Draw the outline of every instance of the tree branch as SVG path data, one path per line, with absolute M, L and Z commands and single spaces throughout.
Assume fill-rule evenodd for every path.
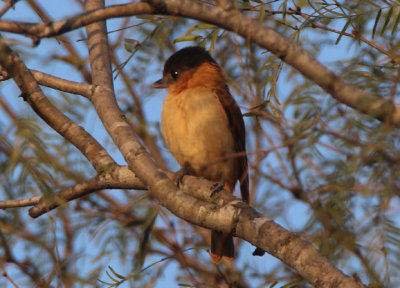
M 155 14 L 172 15 L 195 19 L 213 24 L 236 33 L 268 50 L 296 69 L 306 77 L 318 85 L 337 100 L 359 111 L 377 119 L 388 122 L 400 128 L 400 107 L 389 100 L 362 91 L 346 83 L 331 71 L 302 49 L 294 44 L 290 40 L 271 29 L 263 26 L 257 21 L 247 17 L 239 11 L 232 9 L 227 10 L 218 6 L 213 6 L 202 4 L 188 0 L 155 0 L 150 2 L 151 6 L 147 3 L 135 3 L 111 6 L 106 8 L 98 9 L 63 20 L 44 24 L 36 24 L 6 21 L 0 21 L 0 30 L 27 35 L 35 38 L 52 37 L 84 26 L 97 21 L 113 18 L 145 14 Z
M 78 82 L 68 80 L 58 77 L 46 73 L 31 69 L 30 71 L 35 79 L 39 85 L 45 86 L 56 90 L 83 96 L 90 99 L 92 95 L 95 88 L 94 86 Z M 10 77 L 7 72 L 3 69 L 1 72 L 1 77 L 0 81 L 4 81 L 10 79 Z
M 177 188 L 155 164 L 138 141 L 118 108 L 112 88 L 111 65 L 107 40 L 107 30 L 104 22 L 99 22 L 86 26 L 87 30 L 93 83 L 103 87 L 96 91 L 92 99 L 94 106 L 106 129 L 121 152 L 130 168 L 143 182 L 149 190 L 149 195 L 155 197 L 160 203 L 177 216 L 190 222 L 210 229 L 233 233 L 279 258 L 294 268 L 313 285 L 320 287 L 359 287 L 357 283 L 338 270 L 309 243 L 301 239 L 298 235 L 287 231 L 269 219 L 263 216 L 239 200 L 233 199 L 225 205 L 220 208 L 216 205 L 198 199 L 191 196 L 196 193 L 195 188 L 190 184 L 190 196 Z M 102 0 L 87 0 L 85 10 L 99 9 L 105 4 Z M 271 238 L 271 231 L 275 237 Z M 209 196 L 206 200 L 211 200 Z
M 0 209 L 15 208 L 31 206 L 38 204 L 39 202 L 42 198 L 42 196 L 34 196 L 34 197 L 22 199 L 10 200 L 0 201 Z
M 57 90 L 78 95 L 84 96 L 90 100 L 94 90 L 96 88 L 95 86 L 82 83 L 68 80 L 45 73 L 35 70 L 31 70 L 31 72 L 38 84 L 44 86 Z
M 106 189 L 127 189 L 144 190 L 146 188 L 140 180 L 127 166 L 119 166 L 109 173 L 103 173 L 83 182 L 67 188 L 59 192 L 55 193 L 53 199 L 49 199 L 42 196 L 38 196 L 22 199 L 0 201 L 0 209 L 15 208 L 30 206 L 36 206 L 31 208 L 29 213 L 31 217 L 36 218 L 58 207 L 63 203 L 85 196 L 95 191 Z
M 334 267 L 331 263 L 316 250 L 312 244 L 304 240 L 297 234 L 288 231 L 256 211 L 227 192 L 210 193 L 211 183 L 205 180 L 201 180 L 185 176 L 182 191 L 178 189 L 154 163 L 136 138 L 118 107 L 113 91 L 110 60 L 105 23 L 101 22 L 87 26 L 91 66 L 93 75 L 93 84 L 100 87 L 94 91 L 92 101 L 106 129 L 123 155 L 130 168 L 142 181 L 149 190 L 149 195 L 158 199 L 160 203 L 177 216 L 197 225 L 216 230 L 231 232 L 280 259 L 297 270 L 310 283 L 317 287 L 360 287 L 357 283 Z M 28 78 L 21 75 L 11 67 L 10 58 L 15 56 L 4 43 L 0 43 L 0 62 L 9 70 L 22 91 L 30 91 L 30 97 L 43 97 L 28 69 Z M 219 17 L 235 16 L 232 11 L 226 11 L 186 1 L 168 1 L 165 11 L 169 13 L 179 15 L 179 8 L 174 6 L 184 6 L 188 10 L 188 2 L 196 13 L 209 14 L 211 10 L 218 13 Z M 85 5 L 87 10 L 98 8 L 105 3 L 100 0 L 88 0 Z M 255 32 L 248 26 L 250 22 L 245 22 L 242 28 L 234 26 L 232 30 L 242 33 L 249 31 L 250 36 Z M 222 19 L 231 25 L 240 25 L 229 18 Z M 295 56 L 289 53 L 281 55 L 286 59 L 291 59 Z M 187 187 L 191 195 L 184 192 Z M 204 183 L 200 185 L 195 183 Z
M 7 0 L 9 1 L 4 1 L 6 2 L 0 10 L 0 17 L 4 15 L 9 9 L 13 8 L 16 3 L 17 2 L 20 0 Z
M 218 7 L 212 7 L 187 0 L 178 1 L 176 0 L 156 0 L 151 2 L 154 7 L 163 7 L 157 9 L 156 13 L 181 16 L 190 18 L 214 24 L 238 34 L 249 40 L 254 42 L 267 49 L 300 72 L 306 77 L 317 84 L 328 93 L 332 95 L 337 100 L 361 112 L 383 121 L 386 121 L 400 127 L 400 106 L 394 104 L 390 101 L 362 91 L 346 83 L 340 78 L 310 55 L 291 41 L 273 30 L 267 27 L 235 10 L 226 11 Z
M 58 207 L 66 201 L 70 201 L 87 195 L 93 192 L 105 189 L 132 189 L 143 190 L 146 188 L 135 174 L 125 166 L 126 167 L 119 167 L 115 169 L 110 173 L 104 173 L 96 176 L 82 183 L 79 183 L 60 192 L 55 195 L 54 199 L 50 199 L 42 197 L 35 207 L 31 208 L 29 211 L 29 215 L 34 218 L 36 218 Z M 3 208 L 1 203 L 0 201 L 0 208 Z
M 153 13 L 154 9 L 147 3 L 142 2 L 136 3 L 118 5 L 114 5 L 104 9 L 92 9 L 84 13 L 59 21 L 45 23 L 35 24 L 23 22 L 7 21 L 0 21 L 0 31 L 15 33 L 33 37 L 34 38 L 39 38 L 51 37 L 63 34 L 63 33 L 77 29 L 99 21 L 112 18 L 127 17 L 134 15 L 149 14 Z
M 307 241 L 300 234 L 291 232 L 286 230 L 272 220 L 260 214 L 254 209 L 235 197 L 231 193 L 224 191 L 213 193 L 213 184 L 206 180 L 190 176 L 185 176 L 179 190 L 172 196 L 170 190 L 162 187 L 157 195 L 161 203 L 176 215 L 190 222 L 210 229 L 228 232 L 233 232 L 235 236 L 245 240 L 257 247 L 278 258 L 295 269 L 315 287 L 363 287 L 340 272 Z M 165 183 L 159 183 L 160 186 L 165 186 Z M 183 192 L 187 191 L 190 195 Z
M 48 125 L 79 149 L 82 153 L 90 162 L 97 171 L 100 172 L 107 170 L 116 165 L 114 161 L 105 150 L 91 135 L 62 113 L 47 99 L 38 85 L 29 69 L 25 65 L 20 58 L 17 53 L 12 51 L 3 40 L 0 36 L 0 65 L 6 69 L 8 74 L 12 77 L 18 86 L 22 93 L 23 98 L 29 103 L 32 108 Z

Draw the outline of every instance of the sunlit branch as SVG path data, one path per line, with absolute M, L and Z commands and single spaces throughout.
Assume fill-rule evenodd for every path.
M 32 197 L 23 199 L 10 200 L 0 201 L 0 209 L 13 208 L 25 207 L 29 206 L 33 206 L 37 204 L 42 198 L 42 196 L 36 196 Z
M 31 70 L 34 77 L 38 84 L 44 86 L 57 90 L 65 92 L 83 96 L 90 99 L 93 93 L 94 89 L 96 89 L 95 85 L 91 85 L 73 81 L 68 80 L 35 70 Z
M 135 15 L 150 14 L 154 12 L 154 9 L 147 3 L 130 3 L 132 4 L 119 5 L 115 5 L 102 9 L 98 9 L 77 15 L 64 20 L 47 23 L 34 24 L 25 22 L 4 21 L 0 21 L 0 31 L 16 33 L 26 35 L 38 39 L 48 37 L 53 37 L 85 26 L 92 23 L 112 18 L 127 17 Z
M 4 15 L 7 11 L 14 7 L 14 5 L 20 0 L 7 0 L 9 1 L 2 1 L 5 2 L 5 3 L 1 9 L 0 10 L 0 17 Z
M 82 197 L 96 191 L 107 189 L 130 189 L 143 190 L 145 187 L 135 174 L 126 167 L 118 167 L 111 172 L 98 175 L 90 179 L 72 186 L 55 194 L 53 199 L 49 199 L 45 197 L 42 197 L 35 207 L 31 208 L 29 212 L 30 216 L 34 218 L 38 217 L 61 205 L 66 202 Z M 0 201 L 0 208 L 2 208 L 3 203 Z

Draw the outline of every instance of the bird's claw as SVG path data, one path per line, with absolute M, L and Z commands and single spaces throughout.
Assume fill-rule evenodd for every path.
M 185 171 L 182 169 L 181 169 L 175 173 L 173 178 L 174 182 L 177 187 L 180 187 L 181 183 L 182 185 L 183 178 L 185 175 Z
M 263 256 L 265 253 L 266 252 L 262 249 L 258 247 L 253 251 L 252 255 L 255 256 Z
M 174 178 L 175 185 L 178 187 L 183 183 L 183 177 L 186 175 L 195 175 L 195 171 L 194 170 L 190 165 L 189 163 L 185 163 L 181 169 L 175 173 Z
M 217 193 L 218 193 L 223 190 L 224 190 L 225 185 L 224 181 L 222 181 L 214 183 L 211 187 L 211 197 L 212 197 Z

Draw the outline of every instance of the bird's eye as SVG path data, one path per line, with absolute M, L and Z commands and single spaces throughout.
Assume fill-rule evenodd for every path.
M 178 71 L 172 71 L 171 74 L 172 77 L 175 81 L 177 79 L 179 75 Z

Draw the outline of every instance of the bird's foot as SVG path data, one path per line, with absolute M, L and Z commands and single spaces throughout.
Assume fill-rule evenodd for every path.
M 183 177 L 186 175 L 195 175 L 195 172 L 191 165 L 189 163 L 185 162 L 185 163 L 181 169 L 176 172 L 173 178 L 174 181 L 176 186 L 179 187 L 183 182 Z
M 225 186 L 225 185 L 224 181 L 222 181 L 214 183 L 211 187 L 211 195 L 209 196 L 213 197 L 216 194 L 223 190 L 224 190 Z
M 252 255 L 255 256 L 263 256 L 265 253 L 266 252 L 262 249 L 258 247 L 253 251 Z

